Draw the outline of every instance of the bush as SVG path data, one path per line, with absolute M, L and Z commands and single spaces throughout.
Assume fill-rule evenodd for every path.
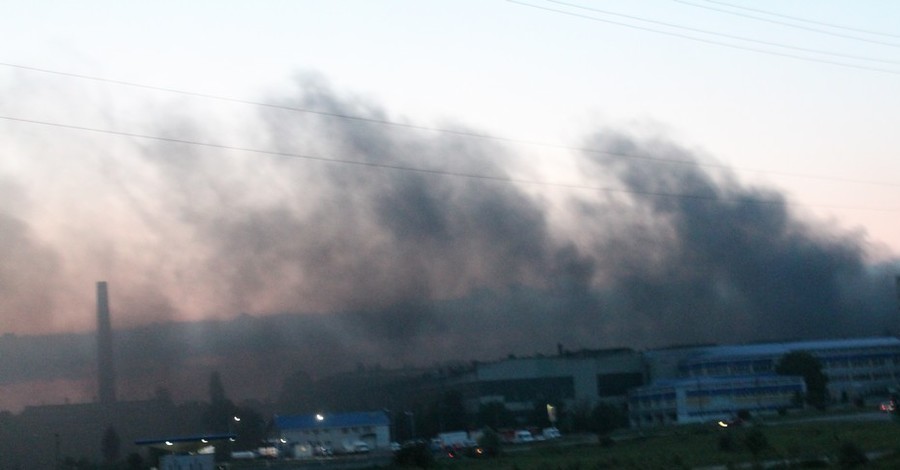
M 868 459 L 863 449 L 853 442 L 843 442 L 840 447 L 838 457 L 840 468 L 846 469 L 859 467 L 868 463 Z
M 433 467 L 435 463 L 434 457 L 428 446 L 423 443 L 405 447 L 396 452 L 394 456 L 394 462 L 397 466 L 406 467 L 416 467 L 425 469 Z
M 718 443 L 718 447 L 720 451 L 727 452 L 733 452 L 737 450 L 737 443 L 732 433 L 730 432 L 726 432 L 719 437 Z
M 764 434 L 759 429 L 752 429 L 744 436 L 744 445 L 753 455 L 755 459 L 761 452 L 769 447 L 768 441 Z
M 485 457 L 496 457 L 500 455 L 501 451 L 501 439 L 498 433 L 489 428 L 485 428 L 482 433 L 477 442 L 478 446 L 483 449 Z

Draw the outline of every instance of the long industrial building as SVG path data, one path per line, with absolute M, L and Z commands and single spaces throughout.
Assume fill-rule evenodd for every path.
M 798 406 L 798 400 L 807 391 L 802 377 L 776 375 L 776 364 L 785 354 L 796 351 L 808 352 L 819 360 L 828 379 L 828 390 L 834 401 L 847 401 L 886 395 L 900 384 L 900 339 L 889 337 L 770 343 L 743 345 L 714 345 L 660 349 L 641 352 L 628 349 L 591 350 L 547 356 L 513 358 L 487 363 L 476 363 L 467 371 L 452 378 L 444 386 L 461 392 L 467 412 L 474 413 L 484 404 L 498 402 L 522 417 L 542 403 L 558 403 L 569 409 L 576 405 L 593 406 L 602 402 L 627 407 L 632 426 L 649 426 L 698 422 L 731 418 L 741 411 L 756 413 L 774 412 Z
M 797 397 L 806 392 L 802 378 L 775 375 L 777 362 L 786 354 L 800 351 L 809 353 L 820 361 L 823 373 L 828 377 L 828 390 L 833 399 L 857 400 L 872 396 L 886 395 L 895 390 L 900 382 L 900 338 L 871 338 L 678 348 L 645 352 L 650 381 L 648 385 L 632 389 L 629 395 L 629 412 L 632 425 L 641 426 L 726 419 L 743 410 L 750 412 L 767 412 L 796 406 Z

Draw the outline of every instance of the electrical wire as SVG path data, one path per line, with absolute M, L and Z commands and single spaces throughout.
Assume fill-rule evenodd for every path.
M 809 48 L 761 40 L 696 28 L 624 14 L 581 5 L 560 0 L 544 0 L 551 3 L 557 4 L 612 16 L 620 17 L 652 24 L 703 34 L 764 45 L 788 49 L 803 52 L 826 55 L 847 59 L 858 60 L 900 65 L 900 61 L 867 57 Z
M 900 48 L 900 44 L 885 42 L 826 30 L 818 28 L 804 26 L 786 22 L 728 10 L 700 4 L 684 0 L 672 0 L 678 3 L 709 10 L 769 23 L 776 24 L 832 36 L 886 46 Z
M 537 141 L 443 128 L 424 126 L 347 114 L 321 111 L 312 109 L 243 99 L 127 81 L 10 63 L 0 62 L 0 66 L 47 74 L 149 90 L 232 103 L 296 112 L 366 123 L 389 126 L 411 130 L 418 130 L 472 138 L 482 139 L 512 144 L 518 144 L 601 155 L 650 162 L 756 173 L 776 176 L 857 184 L 896 187 L 900 187 L 900 183 L 844 178 L 832 176 L 770 170 L 690 160 L 683 160 L 610 151 L 592 148 Z
M 701 38 L 675 32 L 665 31 L 596 17 L 537 5 L 517 0 L 506 0 L 507 2 L 549 12 L 581 18 L 653 33 L 671 36 L 703 43 L 747 51 L 817 63 L 834 65 L 843 67 L 895 75 L 900 75 L 900 70 L 896 70 L 842 62 L 793 54 L 726 43 L 709 39 Z
M 424 168 L 347 159 L 323 157 L 304 154 L 235 146 L 184 139 L 121 131 L 0 115 L 0 119 L 13 122 L 116 136 L 217 149 L 320 162 L 416 173 L 446 177 L 453 177 L 508 184 L 518 184 L 613 193 L 629 194 L 656 197 L 708 201 L 742 203 L 760 205 L 775 205 L 824 208 L 846 210 L 860 210 L 884 212 L 900 212 L 900 208 L 886 208 L 856 207 L 822 204 L 800 203 L 777 199 L 733 198 L 715 196 L 647 191 L 538 180 L 534 180 Z
M 788 19 L 814 24 L 840 29 L 874 35 L 896 38 L 900 39 L 900 34 L 888 33 L 839 25 L 825 22 L 821 22 L 800 17 L 792 16 L 759 9 L 742 6 L 720 1 L 712 0 L 704 0 L 708 2 L 747 11 L 751 11 Z

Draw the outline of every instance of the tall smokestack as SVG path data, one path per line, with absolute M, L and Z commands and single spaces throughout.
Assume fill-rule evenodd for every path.
M 116 399 L 115 392 L 115 379 L 113 359 L 113 353 L 112 332 L 107 287 L 106 282 L 97 282 L 97 316 L 98 328 L 97 333 L 98 355 L 98 368 L 99 402 L 105 404 L 114 403 Z

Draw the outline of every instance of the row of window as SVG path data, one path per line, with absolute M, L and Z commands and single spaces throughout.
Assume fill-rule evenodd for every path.
M 747 388 L 728 388 L 708 389 L 690 390 L 686 392 L 686 397 L 704 397 L 727 396 L 754 396 L 777 395 L 787 393 L 794 393 L 798 391 L 802 391 L 802 386 L 799 384 L 792 384 L 788 385 L 766 386 Z
M 852 382 L 881 381 L 896 381 L 900 382 L 900 370 L 893 373 L 887 372 L 866 373 L 848 374 L 828 374 L 829 381 L 833 383 L 838 382 Z
M 717 362 L 699 362 L 683 366 L 680 371 L 687 377 L 703 376 L 746 375 L 744 374 L 771 372 L 774 368 L 774 359 L 753 359 L 749 360 L 721 361 Z M 882 367 L 888 365 L 900 366 L 900 354 L 893 352 L 881 353 L 857 354 L 819 356 L 824 369 L 874 367 Z
M 574 399 L 575 395 L 573 377 L 547 377 L 543 378 L 497 380 L 493 381 L 484 381 L 479 384 L 481 396 L 503 396 L 506 402 L 526 402 L 538 400 L 565 399 Z

